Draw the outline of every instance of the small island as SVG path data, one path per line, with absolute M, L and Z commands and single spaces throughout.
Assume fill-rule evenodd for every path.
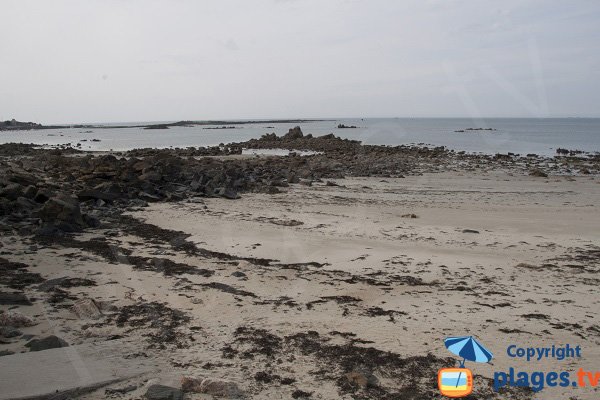
M 22 130 L 41 129 L 43 125 L 32 122 L 23 122 L 14 119 L 10 120 L 7 120 L 1 123 L 0 124 L 0 130 Z
M 336 127 L 339 129 L 355 129 L 358 127 L 353 125 L 350 126 L 342 124 L 340 124 Z

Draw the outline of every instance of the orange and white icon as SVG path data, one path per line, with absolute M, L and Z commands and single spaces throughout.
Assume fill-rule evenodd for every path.
M 452 398 L 457 398 L 464 397 L 472 393 L 473 385 L 473 378 L 471 370 L 464 368 L 445 368 L 438 371 L 438 386 L 442 395 Z

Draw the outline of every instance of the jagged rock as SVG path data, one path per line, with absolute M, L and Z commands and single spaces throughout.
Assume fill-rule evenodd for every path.
M 85 226 L 85 224 L 80 209 L 78 201 L 71 197 L 64 195 L 59 195 L 48 200 L 39 212 L 39 216 L 46 225 L 55 226 L 66 231 L 77 230 Z
M 144 398 L 150 400 L 183 400 L 183 392 L 179 389 L 167 386 L 155 384 L 149 387 L 144 395 Z
M 289 129 L 288 133 L 283 136 L 282 139 L 285 140 L 290 140 L 299 139 L 303 138 L 303 133 L 300 127 L 296 125 L 296 127 Z
M 33 339 L 24 345 L 32 351 L 41 351 L 49 349 L 67 347 L 69 346 L 67 342 L 56 336 L 52 335 L 41 339 Z

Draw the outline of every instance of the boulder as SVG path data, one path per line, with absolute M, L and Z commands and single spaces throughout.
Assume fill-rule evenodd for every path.
M 303 138 L 303 133 L 300 127 L 296 125 L 296 127 L 289 129 L 288 133 L 283 136 L 282 139 L 285 140 L 290 140 L 299 139 Z
M 155 384 L 148 387 L 147 391 L 144 395 L 144 398 L 150 400 L 183 400 L 183 392 L 179 389 L 167 386 Z
M 530 171 L 529 175 L 535 177 L 548 177 L 548 175 L 546 173 L 541 170 L 536 168 Z
M 45 224 L 57 226 L 61 228 L 66 227 L 80 228 L 85 226 L 85 224 L 80 209 L 78 201 L 71 197 L 64 195 L 60 195 L 47 200 L 39 212 L 39 216 Z
M 224 198 L 229 199 L 239 199 L 240 197 L 236 191 L 234 190 L 235 189 L 222 187 L 220 188 L 215 189 L 215 194 Z
M 355 370 L 350 372 L 345 375 L 347 380 L 353 384 L 363 388 L 371 387 L 375 387 L 379 384 L 379 380 L 371 372 L 362 370 Z
M 0 189 L 0 197 L 4 197 L 10 200 L 15 200 L 23 195 L 23 188 L 20 184 L 16 183 L 11 183 L 4 187 L 5 188 Z
M 56 336 L 52 335 L 41 339 L 33 339 L 24 345 L 32 351 L 41 351 L 49 349 L 67 347 L 69 346 L 67 342 Z
M 78 193 L 77 196 L 80 201 L 95 200 L 102 200 L 106 202 L 111 202 L 119 198 L 119 195 L 115 193 L 103 192 L 99 190 L 83 190 Z
M 90 299 L 82 299 L 75 302 L 71 310 L 81 319 L 97 319 L 101 318 L 103 314 L 99 309 L 94 300 Z
M 186 392 L 210 394 L 209 395 L 228 398 L 241 398 L 243 393 L 234 382 L 218 379 L 206 378 L 182 377 L 182 390 Z
M 0 305 L 32 305 L 32 304 L 27 297 L 23 292 L 11 293 L 0 292 Z
M 6 326 L 13 327 L 20 327 L 31 326 L 35 325 L 33 319 L 18 312 L 12 311 L 6 311 L 0 310 L 0 327 Z

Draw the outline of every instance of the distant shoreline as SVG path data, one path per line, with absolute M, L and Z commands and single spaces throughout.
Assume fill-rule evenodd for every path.
M 255 120 L 242 120 L 238 121 L 232 120 L 183 121 L 168 123 L 145 124 L 127 125 L 88 124 L 43 125 L 38 123 L 17 121 L 13 119 L 0 124 L 0 131 L 36 130 L 57 129 L 117 129 L 132 128 L 155 129 L 167 129 L 178 126 L 185 127 L 216 125 L 234 125 L 257 124 L 265 124 L 282 123 L 297 124 L 311 122 L 336 121 L 331 119 L 277 119 Z

